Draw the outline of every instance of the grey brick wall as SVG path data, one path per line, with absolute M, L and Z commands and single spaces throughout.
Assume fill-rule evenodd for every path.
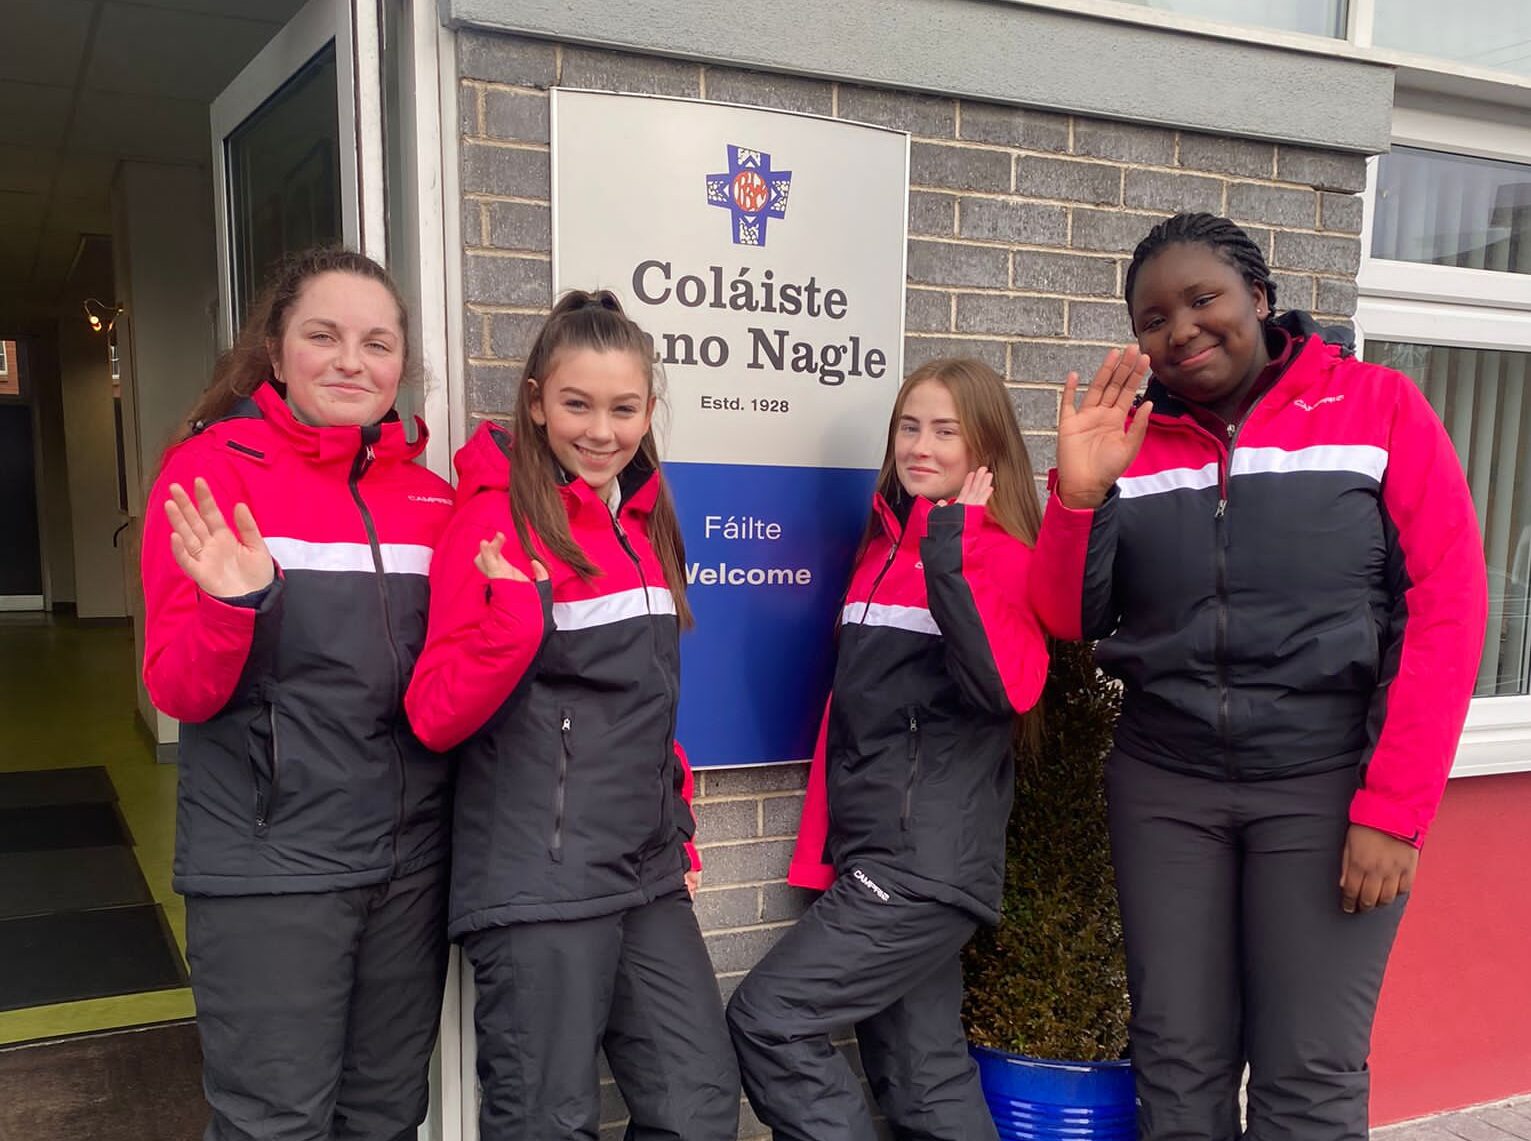
M 468 31 L 459 35 L 467 404 L 471 420 L 502 415 L 510 409 L 523 355 L 550 300 L 548 89 L 552 85 L 671 94 L 823 114 L 906 129 L 912 134 L 905 366 L 939 355 L 977 355 L 1005 374 L 1038 474 L 1050 467 L 1061 382 L 1070 369 L 1089 376 L 1105 350 L 1129 336 L 1119 288 L 1129 252 L 1155 221 L 1181 208 L 1224 212 L 1252 232 L 1276 272 L 1280 306 L 1312 309 L 1329 321 L 1349 321 L 1355 310 L 1364 159 L 1351 155 L 803 78 L 759 73 Z M 698 909 L 724 996 L 800 912 L 807 897 L 783 883 L 807 773 L 803 765 L 700 773 L 697 807 L 705 873 Z M 606 1135 L 619 1136 L 620 1098 L 608 1096 Z M 747 1108 L 741 1138 L 764 1135 Z

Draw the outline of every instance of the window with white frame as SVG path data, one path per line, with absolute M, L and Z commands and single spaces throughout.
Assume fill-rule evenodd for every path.
M 1347 0 L 1124 0 L 1159 11 L 1335 38 L 1345 38 L 1347 26 Z
M 0 376 L 8 375 L 9 371 L 9 346 L 8 342 L 0 341 Z
M 1363 357 L 1411 375 L 1441 417 L 1466 471 L 1484 539 L 1490 589 L 1489 627 L 1458 773 L 1531 768 L 1531 390 L 1531 127 L 1507 119 L 1459 118 L 1420 106 L 1394 108 L 1394 149 L 1370 162 L 1356 323 Z

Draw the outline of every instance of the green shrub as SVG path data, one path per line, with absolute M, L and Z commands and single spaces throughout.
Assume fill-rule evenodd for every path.
M 967 993 L 963 1014 L 971 1042 L 1036 1057 L 1090 1061 L 1120 1058 L 1125 1047 L 1128 1005 L 1119 916 L 1109 857 L 1103 771 L 1119 703 L 1118 686 L 1098 673 L 1089 644 L 1055 643 L 1037 741 L 1018 744 L 1015 806 L 1007 834 L 1007 873 L 1001 925 L 993 930 L 983 929 L 963 953 Z

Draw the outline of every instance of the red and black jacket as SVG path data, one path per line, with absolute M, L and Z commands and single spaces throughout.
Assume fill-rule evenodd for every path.
M 1360 765 L 1364 780 L 1350 808 L 1352 820 L 1419 844 L 1433 818 L 1453 760 L 1480 658 L 1486 622 L 1486 576 L 1480 532 L 1462 468 L 1441 423 L 1416 385 L 1401 373 L 1345 357 L 1301 314 L 1288 314 L 1277 335 L 1295 340 L 1286 365 L 1231 434 L 1216 432 L 1159 384 L 1151 383 L 1152 421 L 1142 451 L 1099 509 L 1074 512 L 1052 497 L 1038 543 L 1032 600 L 1050 634 L 1097 640 L 1100 666 L 1126 684 L 1116 744 L 1127 755 L 1176 771 L 1225 780 L 1258 780 Z
M 967 910 L 988 923 L 997 920 L 1004 873 L 1005 830 L 1014 796 L 1013 737 L 1015 716 L 1030 709 L 1040 697 L 1049 662 L 1044 637 L 1026 598 L 1033 552 L 992 520 L 985 508 L 902 498 L 896 509 L 878 495 L 873 509 L 882 526 L 855 566 L 841 617 L 834 685 L 821 729 L 789 880 L 798 886 L 823 888 L 860 862 L 896 869 L 936 898 Z
M 432 567 L 429 636 L 405 704 L 420 738 L 437 749 L 459 747 L 449 935 L 519 922 L 586 918 L 622 910 L 682 888 L 694 823 L 689 807 L 690 776 L 674 741 L 679 675 L 679 632 L 675 603 L 648 537 L 649 517 L 661 491 L 660 474 L 636 460 L 618 477 L 622 497 L 617 515 L 581 480 L 558 475 L 571 536 L 602 572 L 588 581 L 535 540 L 535 556 L 551 574 L 545 583 L 487 579 L 473 564 L 481 541 L 506 534 L 505 558 L 532 579 L 530 560 L 517 543 L 509 496 L 510 434 L 497 425 L 485 423 L 457 455 L 456 509 Z
M 446 858 L 450 791 L 448 762 L 417 741 L 403 714 L 402 698 L 425 637 L 429 567 L 435 542 L 450 516 L 450 486 L 414 461 L 426 445 L 423 425 L 413 443 L 398 420 L 365 427 L 314 428 L 300 424 L 269 383 L 229 414 L 171 449 L 148 502 L 142 557 L 146 610 L 144 681 L 156 708 L 182 721 L 174 886 L 191 895 L 311 892 L 384 882 Z M 205 478 L 227 520 L 239 501 L 248 504 L 277 565 L 278 577 L 250 607 L 206 596 L 174 563 L 163 505 L 173 481 L 190 491 L 197 476 Z

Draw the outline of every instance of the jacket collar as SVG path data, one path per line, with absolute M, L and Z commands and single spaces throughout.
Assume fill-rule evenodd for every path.
M 617 477 L 621 498 L 617 516 L 647 517 L 657 504 L 660 488 L 657 468 L 650 464 L 640 451 Z M 582 479 L 572 475 L 554 460 L 553 465 L 554 475 L 567 511 L 571 518 L 584 513 L 597 512 L 608 520 L 613 516 L 607 502 Z
M 416 439 L 412 442 L 406 438 L 404 425 L 396 411 L 390 410 L 382 422 L 372 425 L 336 427 L 317 427 L 304 424 L 297 420 L 273 381 L 266 381 L 257 388 L 251 398 L 261 417 L 294 452 L 318 463 L 351 462 L 364 446 L 372 445 L 374 459 L 381 462 L 402 462 L 413 460 L 425 450 L 428 436 L 424 423 L 416 418 Z
M 891 502 L 880 492 L 874 493 L 873 509 L 889 539 L 896 544 L 902 535 L 909 532 L 921 537 L 925 534 L 928 524 L 929 515 L 935 504 L 922 496 L 911 496 L 900 487 L 895 491 L 895 501 Z

